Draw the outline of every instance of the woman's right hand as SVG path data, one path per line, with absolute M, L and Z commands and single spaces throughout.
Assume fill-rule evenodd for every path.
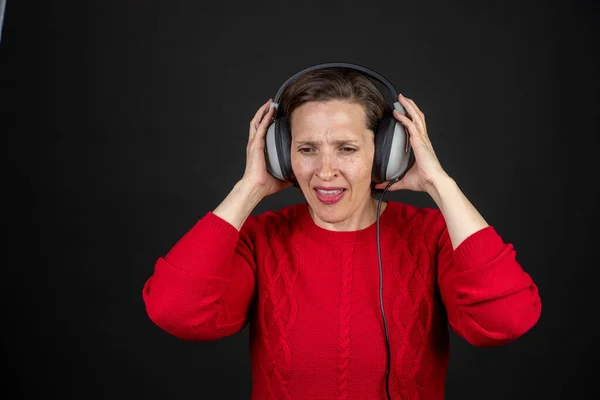
M 246 183 L 253 187 L 264 197 L 271 195 L 291 185 L 289 182 L 280 180 L 274 177 L 267 171 L 264 150 L 265 152 L 265 138 L 267 130 L 275 114 L 275 108 L 270 107 L 272 101 L 270 98 L 256 113 L 250 123 L 249 132 L 249 138 L 246 153 L 246 169 L 242 179 Z

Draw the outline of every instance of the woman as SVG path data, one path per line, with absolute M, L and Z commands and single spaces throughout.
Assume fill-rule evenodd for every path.
M 253 216 L 249 215 L 262 199 L 291 185 L 268 174 L 264 153 L 265 134 L 275 112 L 270 100 L 258 110 L 250 124 L 245 174 L 221 204 L 198 221 L 156 265 L 142 292 L 149 317 L 162 329 L 184 340 L 209 341 L 232 335 L 250 324 L 250 351 L 253 383 L 251 399 L 383 399 L 385 395 L 397 398 L 443 399 L 449 348 L 447 325 L 474 346 L 498 346 L 516 339 L 536 324 L 542 308 L 536 285 L 516 261 L 515 252 L 480 215 L 440 165 L 427 134 L 424 115 L 413 101 L 399 94 L 398 100 L 408 113 L 393 116 L 408 129 L 415 162 L 402 179 L 388 189 L 428 192 L 439 208 L 421 208 L 394 201 L 383 202 L 380 219 L 384 306 L 389 322 L 390 381 L 386 380 L 386 345 L 379 302 L 379 280 L 375 234 L 378 201 L 372 197 L 372 188 L 386 188 L 387 182 L 372 185 L 375 127 L 388 107 L 375 86 L 363 74 L 334 67 L 308 72 L 286 87 L 280 102 L 284 114 L 289 116 L 292 137 L 291 162 L 296 186 L 301 190 L 307 202 Z

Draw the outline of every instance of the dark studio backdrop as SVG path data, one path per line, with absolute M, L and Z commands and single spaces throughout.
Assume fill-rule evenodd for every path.
M 251 383 L 247 330 L 215 342 L 195 343 L 176 339 L 155 326 L 146 315 L 141 292 L 157 261 L 201 216 L 217 207 L 244 173 L 248 123 L 256 111 L 290 75 L 309 65 L 330 61 L 347 61 L 369 66 L 390 79 L 398 91 L 415 100 L 427 117 L 428 132 L 443 167 L 484 217 L 516 249 L 518 261 L 539 286 L 543 310 L 538 324 L 517 341 L 499 348 L 474 348 L 451 332 L 451 357 L 447 381 L 447 399 L 572 399 L 593 388 L 598 359 L 594 339 L 598 313 L 597 285 L 593 278 L 597 267 L 599 90 L 598 33 L 600 9 L 597 1 L 530 2 L 366 1 L 229 2 L 112 0 L 98 1 L 7 1 L 0 49 L 2 159 L 8 164 L 4 182 L 4 259 L 2 271 L 2 387 L 20 399 L 250 399 Z M 304 201 L 292 187 L 262 201 L 254 214 Z M 384 198 L 424 206 L 436 206 L 426 193 L 388 192 Z

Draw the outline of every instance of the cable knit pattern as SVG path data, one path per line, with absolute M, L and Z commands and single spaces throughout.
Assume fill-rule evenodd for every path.
M 350 324 L 351 302 L 352 280 L 352 275 L 354 264 L 353 256 L 354 250 L 354 245 L 344 249 L 341 278 L 340 302 L 339 329 L 340 332 L 339 337 L 338 385 L 337 387 L 338 391 L 337 400 L 347 400 L 349 396 L 349 373 L 350 351 Z
M 148 316 L 159 327 L 181 339 L 197 341 L 214 340 L 238 333 L 248 325 L 252 383 L 251 400 L 381 400 L 386 398 L 386 346 L 379 294 L 380 282 L 375 223 L 361 230 L 340 232 L 323 229 L 313 221 L 306 203 L 248 217 L 239 232 L 233 226 L 209 211 L 173 247 L 165 257 L 158 257 L 153 275 L 145 283 L 142 293 Z M 383 297 L 390 347 L 390 392 L 393 399 L 443 400 L 449 353 L 448 327 L 475 346 L 498 346 L 516 339 L 534 326 L 541 312 L 541 302 L 536 284 L 518 263 L 514 245 L 505 243 L 491 225 L 474 233 L 453 249 L 443 216 L 439 210 L 389 201 L 380 218 Z
M 267 249 L 264 265 L 264 275 L 266 282 L 260 302 L 262 311 L 259 320 L 263 331 L 262 339 L 268 362 L 260 365 L 267 384 L 267 400 L 284 399 L 292 399 L 288 389 L 288 384 L 291 372 L 292 355 L 288 338 L 288 333 L 295 321 L 297 310 L 296 300 L 293 295 L 296 268 L 292 268 L 287 251 L 282 248 L 281 244 L 273 243 Z M 267 260 L 279 260 L 274 263 Z
M 422 245 L 420 240 L 413 242 L 410 250 L 408 243 L 400 237 L 397 238 L 398 250 L 395 254 L 399 260 L 393 263 L 399 267 L 392 270 L 394 280 L 401 289 L 396 291 L 392 309 L 392 320 L 396 329 L 395 337 L 399 342 L 391 359 L 396 372 L 392 377 L 402 398 L 421 399 L 421 386 L 424 382 L 416 376 L 422 369 L 428 367 L 422 361 L 427 345 L 426 337 L 431 328 L 431 322 L 433 313 L 432 304 L 433 295 L 432 290 L 432 271 L 426 246 Z M 421 229 L 423 222 L 422 215 L 416 214 L 401 236 L 424 239 Z

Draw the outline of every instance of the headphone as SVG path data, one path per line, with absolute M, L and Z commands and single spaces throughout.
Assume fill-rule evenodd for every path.
M 409 141 L 409 136 L 405 128 L 393 115 L 390 110 L 386 111 L 375 129 L 375 148 L 372 175 L 372 181 L 379 183 L 389 181 L 379 199 L 377 211 L 377 244 L 380 278 L 380 302 L 386 341 L 387 357 L 386 380 L 386 390 L 387 398 L 391 399 L 389 388 L 390 358 L 390 350 L 387 326 L 383 304 L 383 285 L 380 240 L 380 211 L 383 198 L 390 186 L 401 179 L 412 166 L 415 161 Z M 265 159 L 268 172 L 278 179 L 297 185 L 291 166 L 291 133 L 289 121 L 289 116 L 281 115 L 277 113 L 268 128 L 265 140 Z M 290 77 L 279 89 L 271 106 L 278 111 L 280 97 L 286 86 L 300 75 L 313 70 L 336 67 L 356 70 L 371 78 L 376 80 L 385 85 L 394 97 L 393 108 L 402 114 L 406 114 L 405 110 L 397 100 L 398 94 L 390 82 L 380 74 L 363 66 L 349 63 L 325 63 L 306 68 Z
M 385 85 L 394 98 L 393 108 L 402 114 L 406 114 L 405 110 L 397 100 L 398 94 L 390 82 L 380 74 L 370 69 L 360 65 L 349 63 L 324 63 L 305 68 L 287 79 L 277 92 L 271 105 L 272 108 L 276 108 L 276 114 L 267 131 L 265 141 L 265 159 L 268 172 L 277 179 L 297 185 L 291 164 L 291 141 L 290 116 L 279 114 L 279 101 L 282 93 L 287 86 L 299 76 L 307 72 L 327 68 L 345 68 L 358 71 L 369 77 L 374 79 Z M 375 148 L 372 172 L 372 182 L 380 183 L 397 179 L 401 179 L 414 162 L 412 150 L 406 128 L 392 115 L 391 108 L 384 113 L 375 130 Z

